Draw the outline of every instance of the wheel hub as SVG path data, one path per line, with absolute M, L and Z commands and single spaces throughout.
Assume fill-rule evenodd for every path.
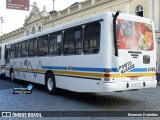
M 48 89 L 51 91 L 53 88 L 53 81 L 50 77 L 47 82 Z

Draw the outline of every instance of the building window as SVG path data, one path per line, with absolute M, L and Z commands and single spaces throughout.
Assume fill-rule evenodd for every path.
M 143 13 L 144 9 L 142 6 L 143 5 L 138 5 L 135 10 L 135 14 L 138 16 L 139 16 L 143 17 Z
M 36 32 L 36 31 L 35 27 L 32 27 L 32 34 L 35 34 Z
M 41 24 L 38 28 L 38 32 L 41 32 L 42 31 L 42 27 Z
M 26 35 L 28 36 L 29 35 L 29 31 L 28 29 Z

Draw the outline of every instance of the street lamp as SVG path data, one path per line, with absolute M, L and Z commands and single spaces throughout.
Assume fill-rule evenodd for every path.
M 54 26 L 54 0 L 53 1 L 53 20 L 52 18 L 53 22 L 53 28 Z
M 1 36 L 2 34 L 2 23 L 4 23 L 4 21 L 3 17 L 4 16 L 0 17 L 1 23 Z

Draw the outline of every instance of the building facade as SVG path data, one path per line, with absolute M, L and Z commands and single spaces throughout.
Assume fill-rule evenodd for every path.
M 34 2 L 32 9 L 28 17 L 27 15 L 26 18 L 22 28 L 20 28 L 4 35 L 0 36 L 0 43 L 4 43 L 7 42 L 12 41 L 19 38 L 40 32 L 47 29 L 70 22 L 71 22 L 92 16 L 104 12 L 115 12 L 119 10 L 123 13 L 126 13 L 136 15 L 154 20 L 156 37 L 157 40 L 160 40 L 160 0 L 84 0 L 86 1 L 73 3 L 72 5 L 60 11 L 54 11 L 53 15 L 53 11 L 49 12 L 47 12 L 44 5 L 43 11 L 40 11 L 37 5 L 38 4 Z

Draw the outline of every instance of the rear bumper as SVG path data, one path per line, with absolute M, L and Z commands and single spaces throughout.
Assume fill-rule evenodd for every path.
M 135 81 L 121 82 L 108 82 L 104 83 L 103 91 L 106 92 L 112 92 L 116 91 L 114 92 L 118 91 L 133 90 L 147 88 L 155 88 L 157 85 L 157 80 L 150 80 L 146 81 Z

